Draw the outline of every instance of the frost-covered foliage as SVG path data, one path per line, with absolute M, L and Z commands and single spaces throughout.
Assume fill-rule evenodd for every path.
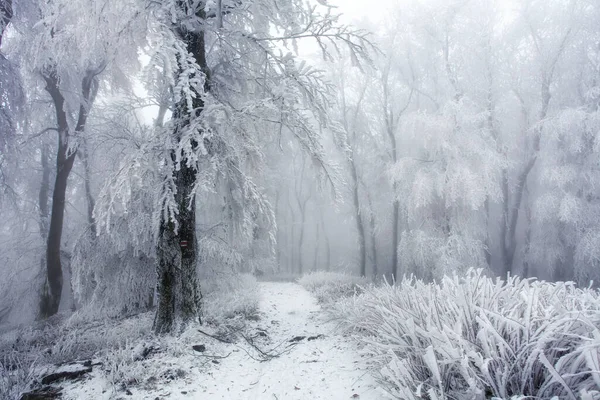
M 148 313 L 125 319 L 96 319 L 95 316 L 81 310 L 65 320 L 64 315 L 57 315 L 50 320 L 26 327 L 0 333 L 0 399 L 20 399 L 22 393 L 40 386 L 40 376 L 48 367 L 89 359 L 95 356 L 100 356 L 122 346 L 126 343 L 136 343 L 141 339 L 149 336 L 151 331 L 152 315 Z
M 23 90 L 20 72 L 16 65 L 0 53 L 0 100 L 2 104 L 2 110 L 0 113 L 0 164 L 3 168 L 0 171 L 0 194 L 6 183 L 7 178 L 3 172 L 6 156 L 12 153 L 14 143 L 19 125 L 21 124 L 24 113 L 25 94 Z
M 67 318 L 62 314 L 56 315 L 52 320 L 0 333 L 0 353 L 9 355 L 13 354 L 18 357 L 23 365 L 29 365 L 62 364 L 91 357 L 99 351 L 117 344 L 122 340 L 135 340 L 149 334 L 153 316 L 147 312 L 130 318 L 99 318 L 82 310 Z
M 311 272 L 301 277 L 297 282 L 316 296 L 318 301 L 322 303 L 332 303 L 342 298 L 349 297 L 362 292 L 364 287 L 369 284 L 369 279 L 344 273 L 318 271 L 316 272 Z
M 105 222 L 107 229 L 97 236 L 91 236 L 89 231 L 85 231 L 79 238 L 74 248 L 72 262 L 74 294 L 78 302 L 89 312 L 97 315 L 108 314 L 113 316 L 146 309 L 153 304 L 154 290 L 156 284 L 154 235 L 148 227 L 151 223 L 154 203 L 157 197 L 157 189 L 151 183 L 157 181 L 154 168 L 146 164 L 141 166 L 138 161 L 138 174 L 132 176 L 122 175 L 128 178 L 128 201 L 120 204 L 111 203 L 115 211 L 109 214 L 109 220 Z M 102 205 L 105 200 L 106 191 L 97 199 Z M 114 183 L 108 180 L 107 186 Z
M 204 300 L 203 315 L 206 322 L 217 325 L 221 325 L 227 322 L 228 319 L 240 318 L 244 319 L 257 313 L 260 299 L 260 293 L 258 283 L 254 276 L 247 274 L 239 274 L 223 272 L 214 272 L 202 279 L 202 287 Z
M 154 270 L 154 259 L 141 252 L 135 250 L 129 243 L 122 246 L 110 241 L 111 237 L 107 235 L 92 241 L 85 234 L 75 247 L 73 263 L 73 285 L 75 298 L 85 311 L 92 314 L 117 316 L 145 310 L 152 306 L 154 299 L 154 291 L 156 284 L 156 274 Z
M 17 400 L 21 398 L 21 394 L 25 392 L 30 388 L 34 381 L 35 377 L 33 373 L 36 363 L 23 357 L 19 353 L 11 351 L 5 351 L 0 357 L 0 398 L 8 400 Z
M 102 70 L 111 83 L 111 88 L 128 87 L 130 80 L 128 76 L 139 67 L 136 48 L 145 41 L 146 30 L 143 3 L 135 0 L 98 2 L 94 0 L 40 2 L 29 0 L 15 2 L 15 25 L 20 34 L 16 35 L 14 44 L 9 43 L 9 54 L 15 50 L 14 57 L 18 59 L 25 71 L 36 74 L 46 73 L 48 68 L 54 69 L 60 80 L 60 87 L 63 91 L 69 110 L 78 110 L 81 102 L 80 90 L 83 77 L 91 70 Z M 74 129 L 76 121 L 70 121 Z
M 109 229 L 111 215 L 131 208 L 132 181 L 152 170 L 153 178 L 143 183 L 153 187 L 152 222 L 146 226 L 156 240 L 161 221 L 172 221 L 176 232 L 180 205 L 176 200 L 178 190 L 175 174 L 183 165 L 193 171 L 193 189 L 187 201 L 195 201 L 200 215 L 198 241 L 200 264 L 216 263 L 226 267 L 237 264 L 246 271 L 273 265 L 275 220 L 271 204 L 259 182 L 267 166 L 264 144 L 292 137 L 320 168 L 324 178 L 332 183 L 336 181 L 336 169 L 328 161 L 322 143 L 322 128 L 329 125 L 332 88 L 321 72 L 297 57 L 297 41 L 312 38 L 323 51 L 323 56 L 328 59 L 338 52 L 337 45 L 346 47 L 356 63 L 367 60 L 370 45 L 366 33 L 341 25 L 328 6 L 313 7 L 298 0 L 259 0 L 242 4 L 234 1 L 213 2 L 169 1 L 152 5 L 151 60 L 145 75 L 151 77 L 151 90 L 161 87 L 171 90 L 170 102 L 175 116 L 162 127 L 158 127 L 145 145 L 128 157 L 101 193 L 95 214 L 102 225 Z M 202 31 L 207 64 L 201 66 L 187 47 L 185 31 Z M 209 215 L 204 214 L 203 209 L 215 210 Z
M 394 286 L 386 285 L 367 288 L 363 294 L 337 303 L 332 308 L 332 315 L 348 329 L 355 332 L 358 340 L 364 344 L 366 353 L 381 367 L 381 381 L 393 397 L 401 399 L 438 398 L 474 399 L 519 397 L 572 399 L 581 398 L 590 399 L 599 397 L 600 335 L 600 297 L 597 291 L 577 288 L 571 283 L 552 283 L 514 278 L 505 281 L 486 278 L 481 271 L 470 271 L 466 277 L 446 277 L 439 283 L 428 283 L 414 279 L 407 279 Z
M 496 150 L 492 134 L 485 126 L 487 114 L 466 97 L 447 104 L 439 115 L 419 113 L 406 119 L 403 141 L 410 144 L 396 165 L 392 166 L 389 173 L 392 180 L 396 185 L 396 195 L 402 203 L 407 223 L 399 244 L 399 256 L 404 267 L 404 272 L 427 280 L 457 271 L 463 271 L 470 267 L 482 267 L 486 266 L 485 251 L 485 239 L 487 235 L 486 218 L 483 212 L 487 199 L 499 200 L 501 193 L 497 171 L 504 165 Z

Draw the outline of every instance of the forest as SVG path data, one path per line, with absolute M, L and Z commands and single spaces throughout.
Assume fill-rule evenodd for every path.
M 115 0 L 0 0 L 0 399 L 171 399 L 600 399 L 600 9 L 597 0 Z

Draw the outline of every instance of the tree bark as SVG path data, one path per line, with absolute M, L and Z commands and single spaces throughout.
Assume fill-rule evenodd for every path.
M 56 314 L 59 308 L 63 283 L 63 274 L 61 262 L 61 243 L 64 218 L 65 201 L 69 175 L 72 169 L 78 148 L 69 146 L 69 138 L 70 134 L 65 108 L 65 100 L 59 88 L 59 79 L 55 68 L 49 67 L 43 76 L 46 82 L 46 90 L 50 95 L 54 104 L 58 128 L 58 148 L 56 162 L 56 177 L 53 191 L 51 212 L 46 251 L 46 262 L 47 272 L 46 283 L 42 292 L 40 304 L 40 316 L 46 318 Z M 95 78 L 98 72 L 88 71 L 82 82 L 82 89 L 83 101 L 80 106 L 75 134 L 81 133 L 85 128 L 90 107 L 95 94 Z
M 197 171 L 184 157 L 177 165 L 174 151 L 171 155 L 173 165 L 176 190 L 175 199 L 178 211 L 174 221 L 168 218 L 161 221 L 158 244 L 157 243 L 158 306 L 154 322 L 154 332 L 161 334 L 182 330 L 190 323 L 196 321 L 201 323 L 201 294 L 197 273 L 196 210 L 193 190 L 197 175 Z M 204 90 L 208 93 L 210 75 L 206 56 L 204 30 L 190 31 L 181 26 L 177 32 L 185 43 L 188 51 L 193 57 L 205 76 Z M 177 141 L 181 141 L 181 132 L 193 119 L 202 113 L 204 106 L 201 93 L 196 93 L 193 102 L 193 112 L 187 108 L 186 100 L 182 99 L 176 106 L 173 115 L 173 120 L 176 121 L 173 135 Z M 178 6 L 185 10 L 188 16 L 191 12 L 202 20 L 206 18 L 204 10 L 199 7 L 189 11 L 187 2 L 179 1 Z M 197 143 L 191 145 L 197 147 Z
M 49 206 L 50 180 L 50 173 L 51 175 L 49 160 L 49 146 L 44 142 L 42 143 L 41 152 L 42 180 L 40 186 L 38 199 L 39 209 L 39 224 L 40 234 L 44 242 L 47 241 L 47 237 L 49 229 Z
M 158 306 L 154 324 L 155 333 L 170 333 L 178 329 L 184 329 L 187 324 L 193 321 L 201 322 L 200 315 L 200 306 L 201 296 L 197 276 L 197 265 L 195 221 L 195 201 L 191 192 L 196 178 L 196 171 L 192 168 L 183 165 L 183 160 L 181 168 L 175 172 L 175 180 L 177 188 L 176 200 L 179 212 L 177 217 L 178 229 L 173 221 L 162 221 L 160 228 L 159 241 L 157 246 Z

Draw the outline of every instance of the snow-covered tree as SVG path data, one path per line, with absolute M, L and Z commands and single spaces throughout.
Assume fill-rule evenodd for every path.
M 265 163 L 260 143 L 272 135 L 291 134 L 319 167 L 327 180 L 335 181 L 334 171 L 328 164 L 320 142 L 320 126 L 327 126 L 331 86 L 324 80 L 321 72 L 300 61 L 294 51 L 299 40 L 313 38 L 326 58 L 334 57 L 342 44 L 348 48 L 356 62 L 367 58 L 368 42 L 364 33 L 339 24 L 329 8 L 312 6 L 296 0 L 258 0 L 250 2 L 221 1 L 217 2 L 168 1 L 151 7 L 155 25 L 156 52 L 151 62 L 164 73 L 173 89 L 173 115 L 164 128 L 157 130 L 154 149 L 140 157 L 153 156 L 159 178 L 153 222 L 157 243 L 156 249 L 159 299 L 155 325 L 156 332 L 172 332 L 199 318 L 201 296 L 197 276 L 198 246 L 209 242 L 196 240 L 196 209 L 208 193 L 219 193 L 226 197 L 222 214 L 231 216 L 229 229 L 238 237 L 250 243 L 257 229 L 271 229 L 273 218 L 270 204 L 251 176 L 259 174 Z M 130 201 L 128 185 L 116 185 L 101 208 L 104 216 L 113 211 L 115 199 Z M 137 175 L 136 169 L 128 167 L 125 173 L 130 179 Z
M 47 278 L 40 305 L 41 316 L 49 316 L 58 312 L 63 284 L 61 254 L 61 243 L 68 181 L 78 150 L 79 140 L 85 129 L 100 82 L 99 76 L 103 73 L 110 74 L 112 85 L 119 85 L 116 76 L 123 76 L 123 70 L 136 63 L 136 54 L 130 51 L 133 42 L 137 47 L 140 17 L 139 3 L 132 1 L 120 2 L 110 1 L 101 2 L 91 1 L 20 2 L 14 11 L 26 14 L 15 18 L 18 22 L 17 29 L 21 34 L 15 37 L 14 56 L 32 78 L 41 77 L 54 106 L 55 122 L 47 129 L 58 132 L 58 144 L 56 160 L 56 175 L 53 188 L 47 239 L 46 260 Z

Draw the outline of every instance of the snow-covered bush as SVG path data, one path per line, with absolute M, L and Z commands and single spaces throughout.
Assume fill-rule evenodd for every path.
M 381 380 L 391 395 L 400 399 L 483 399 L 493 397 L 505 399 L 521 397 L 549 399 L 555 396 L 561 399 L 598 399 L 600 394 L 600 297 L 597 291 L 577 288 L 571 283 L 551 283 L 512 277 L 507 281 L 488 279 L 482 272 L 470 270 L 466 277 L 446 277 L 439 283 L 428 284 L 416 279 L 406 279 L 395 286 L 387 285 L 369 287 L 360 295 L 340 301 L 331 308 L 332 315 L 348 329 L 354 331 L 365 346 L 365 350 L 381 368 Z
M 73 277 L 72 282 L 75 298 L 87 314 L 102 317 L 106 316 L 117 317 L 145 311 L 153 306 L 154 290 L 156 286 L 155 255 L 154 243 L 147 227 L 151 208 L 147 200 L 150 196 L 145 192 L 137 191 L 135 201 L 142 205 L 125 215 L 113 216 L 111 229 L 96 237 L 91 238 L 88 231 L 83 233 L 74 247 L 72 263 Z
M 35 360 L 33 362 L 19 353 L 14 351 L 6 351 L 0 357 L 0 399 L 12 400 L 16 400 L 21 398 L 22 393 L 26 392 L 30 387 L 34 380 L 33 370 L 35 365 Z
M 302 286 L 315 295 L 315 296 L 320 303 L 328 303 L 333 302 L 341 298 L 351 296 L 362 291 L 361 287 L 369 283 L 368 279 L 343 273 L 318 271 L 316 272 L 311 272 L 301 277 L 298 281 Z
M 246 318 L 255 314 L 258 309 L 260 298 L 260 292 L 258 283 L 255 277 L 249 274 L 239 274 L 238 273 L 213 273 L 202 279 L 203 306 L 204 322 L 219 325 L 226 319 L 230 319 L 239 316 Z

